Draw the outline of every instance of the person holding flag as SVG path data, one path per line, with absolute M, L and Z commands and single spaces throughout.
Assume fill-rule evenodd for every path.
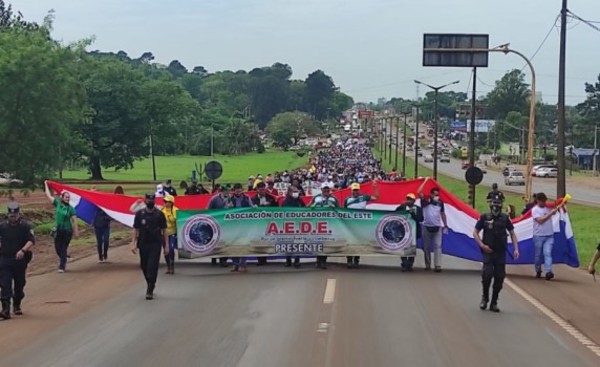
M 174 274 L 174 269 L 175 251 L 177 248 L 177 214 L 178 208 L 174 206 L 175 198 L 171 195 L 168 194 L 163 198 L 164 206 L 161 210 L 165 217 L 167 226 L 166 230 L 168 237 L 169 253 L 164 255 L 167 266 L 167 270 L 166 274 Z
M 404 211 L 408 212 L 411 217 L 416 223 L 416 240 L 420 239 L 422 235 L 421 225 L 424 220 L 423 211 L 421 207 L 415 205 L 416 201 L 416 197 L 414 193 L 409 193 L 406 197 L 406 201 L 395 210 L 398 211 Z M 412 256 L 410 257 L 401 257 L 401 267 L 403 273 L 407 271 L 412 272 L 415 259 L 416 257 Z
M 361 187 L 359 183 L 355 183 L 351 184 L 350 188 L 352 193 L 344 202 L 344 208 L 348 209 L 352 209 L 365 210 L 368 202 L 374 200 L 378 200 L 379 196 L 379 189 L 375 180 L 372 184 L 374 191 L 374 195 L 361 194 L 360 191 Z M 347 268 L 349 269 L 354 268 L 358 269 L 359 266 L 360 256 L 347 256 Z

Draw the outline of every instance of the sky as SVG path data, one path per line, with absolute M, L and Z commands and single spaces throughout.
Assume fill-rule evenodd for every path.
M 331 76 L 340 90 L 363 102 L 375 102 L 381 97 L 422 98 L 428 89 L 414 85 L 414 78 L 432 85 L 441 85 L 458 80 L 454 90 L 471 93 L 471 69 L 422 67 L 423 33 L 481 33 L 490 35 L 490 47 L 510 42 L 510 47 L 531 57 L 547 35 L 546 41 L 533 60 L 537 76 L 537 89 L 546 103 L 556 103 L 558 90 L 559 24 L 557 20 L 562 0 L 251 0 L 7 0 L 29 20 L 41 21 L 51 8 L 56 12 L 53 37 L 67 43 L 94 36 L 95 40 L 89 50 L 115 51 L 124 50 L 133 58 L 149 50 L 156 57 L 155 61 L 166 64 L 175 59 L 190 69 L 200 64 L 209 71 L 250 69 L 280 62 L 289 64 L 294 70 L 293 78 L 303 79 L 314 70 L 321 69 Z M 600 70 L 600 32 L 572 18 L 568 24 L 566 102 L 572 106 L 585 100 L 584 83 L 597 81 Z M 487 94 L 502 75 L 512 68 L 524 68 L 524 62 L 516 56 L 496 53 L 490 55 L 488 68 L 478 69 L 478 96 Z M 583 19 L 600 22 L 600 0 L 569 0 L 569 9 Z M 525 68 L 527 83 L 531 77 Z

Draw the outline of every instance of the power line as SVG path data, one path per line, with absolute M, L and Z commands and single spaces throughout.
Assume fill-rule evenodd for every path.
M 567 10 L 568 14 L 573 18 L 579 20 L 579 21 L 584 23 L 590 27 L 591 28 L 599 32 L 600 32 L 600 27 L 599 27 L 592 23 L 597 23 L 595 22 L 591 22 L 584 19 L 575 14 L 569 10 Z
M 552 32 L 556 27 L 557 22 L 560 18 L 560 14 L 558 14 L 555 19 L 547 33 L 541 43 L 533 54 L 529 59 L 532 61 L 542 48 L 548 39 Z M 528 65 L 526 63 L 521 69 L 522 72 Z

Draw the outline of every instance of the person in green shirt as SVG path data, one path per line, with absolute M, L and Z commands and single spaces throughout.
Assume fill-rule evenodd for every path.
M 45 185 L 45 192 L 47 197 L 55 208 L 55 218 L 54 239 L 55 250 L 59 258 L 59 266 L 58 273 L 65 273 L 67 258 L 67 250 L 73 236 L 76 238 L 78 237 L 78 229 L 76 213 L 74 208 L 69 204 L 70 200 L 70 193 L 65 191 L 62 192 L 58 198 L 53 196 L 46 180 Z
M 369 195 L 361 194 L 359 189 L 361 188 L 359 183 L 353 183 L 350 187 L 352 193 L 344 202 L 344 208 L 349 209 L 365 210 L 368 202 L 379 198 L 379 190 L 376 181 L 373 181 L 372 185 L 374 190 L 374 196 Z M 358 269 L 359 266 L 360 256 L 347 256 L 347 268 L 354 268 Z

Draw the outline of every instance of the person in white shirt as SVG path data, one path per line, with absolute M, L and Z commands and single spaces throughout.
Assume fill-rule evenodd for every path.
M 534 255 L 534 261 L 536 274 L 536 278 L 541 278 L 542 272 L 541 263 L 542 265 L 542 254 L 544 261 L 544 269 L 546 272 L 545 279 L 550 280 L 555 277 L 552 271 L 552 252 L 554 240 L 554 232 L 552 218 L 558 211 L 558 207 L 551 209 L 546 206 L 547 198 L 543 192 L 536 194 L 536 206 L 532 207 L 533 229 Z

